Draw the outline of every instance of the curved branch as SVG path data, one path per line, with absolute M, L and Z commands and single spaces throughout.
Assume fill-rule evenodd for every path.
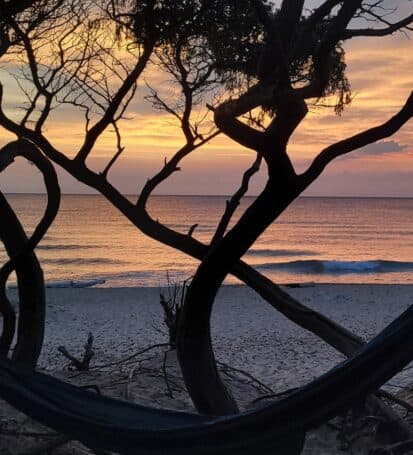
M 25 254 L 24 259 L 17 264 L 15 268 L 17 281 L 19 308 L 19 314 L 16 344 L 12 356 L 13 360 L 24 365 L 29 368 L 35 368 L 43 344 L 44 332 L 46 303 L 43 272 L 35 253 L 32 251 Z M 4 195 L 0 191 L 0 213 L 2 222 L 0 224 L 0 238 L 10 258 L 14 256 L 23 249 L 28 240 L 25 232 L 18 218 Z M 16 323 L 16 316 L 13 308 L 5 301 L 2 308 L 3 318 L 3 331 L 14 335 Z M 7 356 L 6 348 L 1 355 Z
M 256 160 L 254 162 L 245 172 L 242 179 L 241 185 L 231 198 L 231 199 L 226 201 L 226 208 L 224 214 L 223 214 L 213 237 L 209 245 L 212 246 L 223 237 L 233 215 L 237 207 L 239 206 L 241 198 L 245 195 L 248 190 L 250 180 L 253 175 L 258 172 L 261 164 L 262 158 L 261 154 L 257 154 Z
M 370 28 L 364 29 L 349 29 L 345 31 L 343 35 L 343 39 L 350 39 L 354 37 L 369 36 L 379 36 L 377 37 L 386 36 L 392 34 L 403 29 L 411 30 L 413 29 L 407 26 L 413 23 L 413 14 L 410 15 L 406 17 L 399 21 L 395 23 L 391 24 L 387 27 L 379 29 Z
M 28 63 L 32 77 L 32 81 L 37 90 L 39 94 L 44 95 L 46 99 L 50 97 L 50 94 L 46 87 L 42 83 L 41 78 L 39 74 L 39 67 L 32 44 L 27 33 L 23 32 L 17 23 L 14 19 L 10 19 L 10 23 L 19 39 L 23 44 L 27 55 Z
M 326 0 L 325 2 L 315 9 L 307 20 L 307 23 L 311 24 L 311 27 L 315 25 L 322 20 L 322 19 L 330 14 L 334 7 L 338 5 L 342 0 Z
M 274 163 L 278 163 L 277 155 L 285 151 L 286 146 L 291 136 L 308 111 L 307 106 L 300 92 L 289 87 L 277 93 L 274 85 L 267 83 L 258 83 L 237 99 L 224 102 L 214 110 L 214 120 L 218 128 L 225 134 L 241 145 L 259 152 L 266 160 L 270 168 L 275 167 Z M 276 107 L 276 115 L 264 132 L 256 130 L 240 121 L 237 117 L 246 113 L 259 106 L 268 106 L 268 105 Z
M 330 54 L 340 40 L 348 25 L 362 3 L 362 0 L 347 0 L 346 2 L 342 2 L 342 5 L 337 14 L 331 22 L 325 34 L 313 56 L 314 68 L 314 79 L 311 83 L 316 96 L 321 97 L 323 94 L 329 80 L 331 70 L 330 65 Z
M 274 93 L 275 87 L 270 84 L 259 83 L 235 100 L 228 100 L 217 107 L 214 111 L 214 120 L 218 128 L 225 134 L 237 142 L 241 145 L 256 151 L 259 150 L 267 161 L 271 160 L 270 151 L 279 145 L 284 148 L 295 129 L 306 114 L 308 110 L 305 102 L 298 91 L 290 90 L 283 91 L 279 93 Z M 278 107 L 276 116 L 264 132 L 256 130 L 237 119 L 237 117 L 246 113 L 259 106 L 266 106 L 270 105 Z
M 393 134 L 412 115 L 413 111 L 413 93 L 402 111 L 383 126 L 352 137 L 325 151 L 315 160 L 316 165 L 311 167 L 311 172 L 298 180 L 286 163 L 279 162 L 276 168 L 270 169 L 268 182 L 263 191 L 251 205 L 237 223 L 215 247 L 209 251 L 199 267 L 188 289 L 181 313 L 177 347 L 180 363 L 187 387 L 199 412 L 207 414 L 226 414 L 234 412 L 237 408 L 235 402 L 219 376 L 211 343 L 210 326 L 210 317 L 214 301 L 219 288 L 234 265 L 260 235 L 308 185 L 308 181 L 312 181 L 331 159 L 375 140 L 376 136 Z M 343 6 L 341 11 L 345 20 L 357 3 L 357 1 L 346 3 L 347 9 Z M 209 387 L 204 386 L 206 380 Z
M 185 67 L 182 61 L 182 57 L 183 47 L 181 41 L 179 39 L 174 53 L 176 65 L 179 71 L 180 76 L 179 79 L 184 96 L 184 108 L 182 113 L 181 124 L 181 128 L 184 135 L 188 144 L 192 144 L 195 139 L 190 127 L 190 118 L 193 106 L 193 91 L 190 86 L 187 79 L 189 72 Z
M 255 150 L 263 148 L 264 142 L 264 133 L 253 128 L 245 124 L 236 118 L 234 106 L 232 101 L 225 102 L 214 110 L 214 119 L 215 123 L 220 130 L 229 137 L 234 140 L 239 144 L 247 148 Z
M 287 317 L 302 327 L 313 333 L 342 353 L 348 355 L 360 345 L 360 340 L 353 334 L 325 316 L 305 306 L 283 291 L 270 280 L 242 261 L 238 261 L 231 270 L 233 274 L 257 292 L 262 298 Z M 71 160 L 62 160 L 58 163 L 80 181 L 84 182 L 99 191 L 122 213 L 137 227 L 143 232 L 153 238 L 165 244 L 178 249 L 200 260 L 205 256 L 207 249 L 205 245 L 187 235 L 183 235 L 157 223 L 149 217 L 145 211 L 135 209 L 134 205 L 105 180 L 86 168 L 74 166 Z M 31 140 L 38 140 L 38 145 L 45 147 L 44 153 L 51 159 L 61 159 L 60 155 L 41 135 L 31 134 Z
M 270 147 L 274 149 L 285 150 L 292 135 L 303 119 L 304 119 L 308 112 L 308 108 L 306 103 L 300 96 L 293 93 L 292 93 L 275 97 L 277 105 L 277 115 L 268 126 L 265 131 L 266 140 L 267 144 L 266 148 Z M 267 161 L 271 161 L 271 155 L 270 157 L 266 157 Z
M 143 53 L 140 57 L 132 70 L 125 79 L 106 109 L 104 114 L 99 121 L 94 124 L 87 133 L 83 144 L 75 158 L 76 162 L 84 163 L 91 151 L 101 133 L 111 124 L 113 124 L 116 113 L 123 100 L 131 89 L 145 68 L 150 57 L 155 43 L 153 42 L 148 42 L 145 47 Z
M 227 274 L 258 237 L 285 209 L 297 195 L 297 188 L 288 168 L 280 167 L 277 174 L 270 176 L 264 189 L 245 212 L 236 224 L 215 247 L 210 249 L 199 267 L 187 291 L 184 305 L 180 313 L 177 347 L 178 356 L 187 388 L 199 413 L 213 415 L 223 415 L 237 412 L 237 405 L 230 393 L 222 382 L 217 369 L 211 341 L 210 326 L 210 318 L 214 301 L 219 288 L 224 280 Z M 208 378 L 206 387 L 204 378 Z
M 265 137 L 264 133 L 249 126 L 238 120 L 237 117 L 241 116 L 259 106 L 272 105 L 274 98 L 274 88 L 272 84 L 264 83 L 258 83 L 253 86 L 245 93 L 240 96 L 235 100 L 228 100 L 221 104 L 213 110 L 215 123 L 222 132 L 240 144 L 248 148 L 255 150 L 264 146 L 265 142 Z
M 150 196 L 156 187 L 168 178 L 172 174 L 180 170 L 178 165 L 183 158 L 203 145 L 211 140 L 218 135 L 221 131 L 216 131 L 204 138 L 199 142 L 195 144 L 193 143 L 188 143 L 178 150 L 169 161 L 165 161 L 164 167 L 156 174 L 146 182 L 140 194 L 136 204 L 139 209 L 144 209 Z
M 0 313 L 5 309 L 7 315 L 7 308 L 11 306 L 6 294 L 6 286 L 7 280 L 10 274 L 25 256 L 28 253 L 34 249 L 47 231 L 57 214 L 60 203 L 60 189 L 56 173 L 52 165 L 33 144 L 25 140 L 21 139 L 10 143 L 3 147 L 0 151 L 0 171 L 4 170 L 7 166 L 13 162 L 15 157 L 21 156 L 27 159 L 31 162 L 42 172 L 48 197 L 47 207 L 43 216 L 32 235 L 22 249 L 0 268 Z M 6 355 L 11 345 L 14 333 L 14 328 L 3 326 L 3 330 L 0 340 L 0 351 L 2 355 Z
M 116 137 L 116 143 L 117 151 L 109 161 L 101 173 L 102 176 L 106 178 L 110 170 L 122 153 L 124 152 L 125 148 L 122 144 L 121 136 L 118 125 L 117 126 L 116 120 L 112 122 L 114 129 L 114 130 Z
M 338 142 L 324 149 L 314 160 L 308 169 L 299 178 L 304 188 L 311 184 L 323 171 L 331 161 L 340 156 L 346 154 L 391 135 L 398 131 L 403 125 L 413 117 L 413 91 L 406 101 L 403 107 L 399 112 L 386 122 L 380 125 L 367 130 L 348 138 Z
M 3 98 L 3 86 L 0 81 L 0 124 L 6 129 L 12 132 L 19 137 L 23 137 L 30 140 L 35 144 L 54 162 L 65 168 L 70 167 L 73 161 L 65 156 L 62 152 L 58 151 L 39 131 L 37 132 L 15 122 L 5 115 L 2 104 Z

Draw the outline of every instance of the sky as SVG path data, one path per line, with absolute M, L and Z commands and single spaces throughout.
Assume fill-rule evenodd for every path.
M 348 77 L 351 83 L 354 99 L 341 116 L 335 115 L 332 109 L 311 108 L 309 113 L 294 135 L 289 145 L 289 153 L 298 172 L 304 171 L 316 154 L 328 145 L 385 121 L 400 109 L 413 88 L 413 31 L 410 38 L 401 33 L 382 38 L 355 38 L 345 45 Z M 322 176 L 304 193 L 308 196 L 374 196 L 413 197 L 413 121 L 409 122 L 396 135 L 341 158 L 330 164 Z M 128 119 L 120 123 L 125 150 L 109 175 L 109 180 L 125 194 L 137 194 L 145 181 L 162 167 L 165 158 L 170 157 L 183 143 L 182 133 L 168 114 L 152 110 L 143 98 L 146 88 L 142 81 L 128 113 Z M 157 194 L 231 194 L 238 187 L 243 172 L 254 160 L 254 154 L 221 135 L 183 161 L 180 172 L 175 173 L 158 188 Z M 65 108 L 57 110 L 44 132 L 55 147 L 71 156 L 81 143 L 84 127 L 82 115 L 77 111 Z M 19 158 L 0 178 L 0 189 L 5 192 L 44 192 L 39 171 Z M 10 116 L 19 117 L 22 98 L 17 87 L 0 66 L 0 79 L 6 86 L 3 108 Z M 115 151 L 113 134 L 109 133 L 98 143 L 87 164 L 95 170 L 102 169 Z M 88 193 L 92 191 L 59 169 L 63 193 Z M 146 81 L 159 81 L 166 92 L 171 89 L 160 74 L 151 69 L 145 75 Z M 250 194 L 257 194 L 266 179 L 263 171 L 251 181 Z M 400 0 L 400 14 L 412 14 L 413 2 Z M 0 130 L 0 146 L 14 137 Z

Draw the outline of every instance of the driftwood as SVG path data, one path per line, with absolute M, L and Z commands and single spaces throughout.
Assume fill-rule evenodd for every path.
M 71 361 L 70 366 L 79 371 L 88 371 L 90 367 L 90 362 L 94 355 L 93 346 L 93 337 L 92 333 L 89 333 L 87 341 L 84 347 L 84 352 L 81 360 L 77 359 L 77 358 L 70 354 L 64 346 L 59 346 L 58 351 L 65 357 Z

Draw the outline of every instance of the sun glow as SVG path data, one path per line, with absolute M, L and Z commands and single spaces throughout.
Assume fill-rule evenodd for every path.
M 352 41 L 345 47 L 348 76 L 352 86 L 353 100 L 341 116 L 335 115 L 333 109 L 310 105 L 309 113 L 294 135 L 289 146 L 289 153 L 298 172 L 302 172 L 321 149 L 337 141 L 383 122 L 396 112 L 412 90 L 413 42 L 401 33 L 384 38 L 363 38 Z M 179 103 L 179 88 L 171 82 L 171 76 L 161 72 L 157 66 L 149 65 L 139 80 L 135 93 L 119 125 L 124 153 L 111 171 L 111 181 L 124 191 L 136 190 L 174 154 L 185 142 L 178 119 L 163 110 L 154 109 L 147 97 L 150 92 L 148 86 L 154 88 L 161 97 L 172 103 Z M 350 175 L 358 181 L 370 175 L 379 182 L 381 174 L 389 182 L 394 174 L 394 186 L 389 185 L 384 189 L 361 186 L 363 194 L 381 194 L 386 191 L 397 195 L 400 181 L 413 182 L 413 130 L 407 125 L 392 137 L 393 146 L 383 147 L 378 151 L 372 147 L 353 153 L 352 157 L 339 160 L 328 168 L 325 179 L 320 179 L 308 194 L 337 194 L 335 189 L 329 182 L 333 178 L 341 180 L 343 188 Z M 254 154 L 222 135 L 218 135 L 187 158 L 182 164 L 182 172 L 162 187 L 163 191 L 175 193 L 231 193 L 240 180 L 240 173 L 254 160 Z M 86 111 L 91 125 L 100 117 L 99 109 L 87 111 L 88 99 L 80 97 L 75 100 L 84 104 L 83 108 L 72 105 L 56 105 L 44 127 L 47 138 L 57 148 L 72 158 L 84 141 Z M 96 92 L 95 99 L 99 101 L 112 94 L 131 66 L 132 54 L 136 57 L 137 49 L 126 53 L 125 49 L 117 49 L 110 68 L 98 61 L 91 74 L 90 84 Z M 24 102 L 23 89 L 30 93 L 26 82 L 9 74 L 12 64 L 17 75 L 17 61 L 4 62 L 0 74 L 5 90 L 3 109 L 13 119 L 21 118 Z M 116 151 L 116 136 L 114 128 L 110 127 L 98 140 L 88 160 L 89 165 L 95 169 L 102 169 Z M 203 100 L 195 108 L 194 116 L 208 115 L 205 124 L 205 132 L 213 126 L 211 115 Z M 413 184 L 404 183 L 400 195 L 413 196 Z M 68 40 L 62 44 L 72 53 L 79 43 Z M 51 55 L 52 48 L 44 48 L 37 51 L 44 59 Z M 33 187 L 10 187 L 6 184 L 6 191 L 27 191 Z M 84 190 L 72 182 L 64 190 L 74 192 Z M 251 186 L 251 193 L 256 192 L 261 185 L 259 176 Z M 99 85 L 108 71 L 112 71 L 107 86 Z M 106 39 L 101 37 L 95 45 L 104 50 Z M 0 140 L 4 144 L 12 136 L 4 131 Z M 76 53 L 83 51 L 78 45 Z M 217 183 L 212 188 L 210 181 Z

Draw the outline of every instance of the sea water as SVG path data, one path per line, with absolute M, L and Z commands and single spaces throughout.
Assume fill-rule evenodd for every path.
M 242 259 L 278 283 L 324 282 L 333 283 L 413 283 L 413 199 L 381 198 L 310 198 L 300 197 L 267 230 L 256 242 Z M 59 214 L 52 227 L 37 248 L 37 254 L 45 274 L 46 281 L 52 285 L 75 280 L 81 285 L 97 279 L 104 286 L 164 286 L 168 280 L 173 282 L 189 279 L 196 271 L 197 261 L 144 235 L 100 195 L 64 195 Z M 192 236 L 203 242 L 209 242 L 224 210 L 227 196 L 153 196 L 147 206 L 153 218 L 175 230 L 186 234 L 192 225 L 198 224 Z M 44 195 L 15 194 L 6 196 L 19 216 L 26 230 L 30 234 L 43 212 L 46 200 Z M 254 199 L 247 196 L 239 207 L 234 218 L 235 220 Z M 236 279 L 229 277 L 226 283 L 237 283 Z M 6 257 L 3 249 L 0 253 L 2 261 Z

